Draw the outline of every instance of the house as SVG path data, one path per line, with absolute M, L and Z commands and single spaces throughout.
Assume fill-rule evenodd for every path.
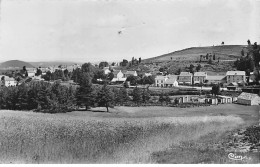
M 207 77 L 207 73 L 205 72 L 195 72 L 193 78 L 194 84 L 204 83 Z
M 189 72 L 181 72 L 179 76 L 178 77 L 178 83 L 181 84 L 192 84 L 192 74 Z
M 111 71 L 110 72 L 109 67 L 105 67 L 103 68 L 104 74 L 109 74 Z
M 178 87 L 178 81 L 177 83 L 178 76 L 176 75 L 169 75 L 167 76 L 168 80 L 167 78 L 164 84 L 166 87 Z
M 238 104 L 249 105 L 259 105 L 260 103 L 260 98 L 257 94 L 242 92 L 237 98 L 237 102 Z
M 228 91 L 229 90 L 237 90 L 238 86 L 239 85 L 235 82 L 233 82 L 229 84 L 227 86 Z
M 26 68 L 28 75 L 28 77 L 34 77 L 36 72 L 37 72 L 35 68 Z
M 166 80 L 168 79 L 167 76 L 156 76 L 155 81 L 155 86 L 160 87 L 164 87 L 165 85 Z
M 246 80 L 245 71 L 227 71 L 226 76 L 227 78 L 226 79 L 228 84 L 233 82 L 237 82 L 237 83 L 241 81 L 246 82 Z
M 218 103 L 226 104 L 227 103 L 232 103 L 233 102 L 233 98 L 229 96 L 223 96 L 219 95 L 218 98 Z
M 147 76 L 152 76 L 152 74 L 150 73 L 145 73 L 144 76 L 149 77 Z
M 121 70 L 115 70 L 111 73 L 113 73 L 114 77 L 111 82 L 125 82 L 126 78 L 124 78 L 124 75 Z
M 11 86 L 16 86 L 17 82 L 14 78 L 11 78 L 7 76 L 4 76 L 4 86 L 8 87 Z
M 206 84 L 222 84 L 226 83 L 226 76 L 222 75 L 213 75 L 215 76 L 211 75 L 208 75 L 205 81 L 206 82 L 208 83 Z
M 124 74 L 124 78 L 126 78 L 130 76 L 137 76 L 137 72 L 135 71 L 126 71 Z

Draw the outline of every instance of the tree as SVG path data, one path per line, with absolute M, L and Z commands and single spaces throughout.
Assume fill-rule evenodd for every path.
M 159 103 L 160 101 L 162 105 L 164 101 L 165 103 L 165 95 L 162 91 L 161 94 L 159 96 Z
M 104 61 L 105 62 L 100 62 L 99 64 L 99 68 L 102 69 L 105 67 L 108 67 L 109 63 L 108 65 L 108 62 Z
M 159 70 L 160 72 L 164 72 L 165 68 L 161 67 Z
M 147 103 L 151 97 L 149 90 L 150 89 L 144 89 L 142 93 L 142 99 L 143 103 Z
M 136 102 L 137 106 L 138 105 L 141 103 L 142 99 L 142 91 L 140 91 L 140 89 L 136 87 L 133 89 L 133 101 Z
M 220 94 L 220 86 L 218 83 L 217 85 L 213 85 L 211 92 L 212 94 L 216 96 L 216 95 Z
M 42 76 L 44 80 L 49 81 L 51 80 L 51 77 L 52 75 L 50 71 L 48 71 L 45 73 L 47 74 Z
M 244 56 L 244 50 L 242 48 L 241 52 L 241 55 Z
M 106 78 L 108 79 L 106 80 L 112 81 L 113 77 L 114 79 L 114 75 L 111 71 L 110 73 L 108 73 Z
M 42 73 L 41 69 L 37 68 L 36 73 L 35 75 L 38 76 L 42 75 Z
M 213 60 L 217 59 L 216 58 L 214 53 L 213 56 Z
M 109 109 L 108 108 L 112 106 L 114 102 L 114 94 L 111 90 L 107 85 L 108 84 L 104 84 L 100 91 L 98 92 L 97 96 L 96 100 L 97 99 L 98 106 L 102 107 L 106 107 L 107 111 L 108 113 L 109 111 Z
M 189 68 L 189 72 L 193 74 L 194 72 L 194 65 L 192 64 L 190 64 Z
M 247 41 L 248 45 L 251 45 L 251 41 L 248 39 Z
M 179 99 L 177 98 L 175 98 L 174 102 L 176 105 L 179 104 Z
M 196 66 L 196 71 L 199 72 L 201 68 L 201 65 L 199 63 L 197 67 Z
M 114 91 L 116 98 L 115 97 L 115 102 L 120 104 L 121 105 L 124 103 L 128 102 L 130 99 L 127 91 L 126 88 L 122 87 L 124 88 L 120 88 L 118 91 L 117 89 L 115 90 Z
M 139 61 L 139 65 L 141 62 L 141 58 L 140 56 L 138 63 Z
M 210 58 L 208 62 L 208 64 L 212 64 L 212 59 Z
M 155 83 L 155 76 L 144 76 L 142 79 L 142 84 L 147 84 L 151 85 Z
M 180 67 L 176 73 L 174 74 L 179 75 L 180 75 L 181 71 L 181 69 Z
M 132 76 L 128 76 L 126 80 L 126 81 L 130 81 L 130 85 L 137 85 L 140 81 L 140 77 L 131 75 Z
M 224 45 L 224 41 L 222 41 L 221 45 Z
M 247 83 L 249 83 L 250 75 L 250 69 L 247 69 L 245 72 L 247 77 L 246 80 Z
M 77 104 L 78 106 L 83 105 L 86 107 L 86 110 L 90 107 L 94 105 L 95 100 L 96 96 L 96 92 L 92 85 L 92 79 L 89 73 L 85 72 L 82 75 L 81 82 L 79 83 L 80 85 L 79 89 L 78 87 L 77 90 L 76 96 Z

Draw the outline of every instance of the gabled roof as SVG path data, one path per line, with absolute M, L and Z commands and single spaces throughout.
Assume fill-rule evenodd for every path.
M 167 75 L 168 79 L 173 79 L 177 80 L 178 79 L 178 75 L 168 75 L 168 77 Z
M 117 75 L 121 70 L 114 70 L 113 72 L 115 79 Z
M 5 76 L 5 81 L 15 81 L 15 79 L 13 78 L 11 78 L 7 76 Z
M 179 76 L 191 76 L 193 75 L 189 72 L 181 72 Z
M 256 94 L 243 92 L 237 97 L 239 98 L 248 100 L 252 100 L 256 98 L 258 98 L 260 97 Z
M 135 71 L 126 71 L 125 75 L 126 74 L 133 75 L 137 72 Z
M 166 80 L 165 83 L 166 84 L 172 84 L 178 80 L 174 78 L 170 78 Z
M 245 75 L 245 71 L 227 71 L 226 75 Z
M 228 84 L 228 86 L 237 86 L 239 85 L 235 82 L 231 82 L 233 83 Z
M 157 75 L 155 79 L 158 80 L 163 80 L 167 78 L 166 76 L 162 76 L 158 75 L 158 77 Z
M 207 76 L 207 73 L 205 72 L 196 72 L 195 71 L 194 76 Z
M 221 80 L 225 79 L 226 76 L 214 75 L 215 76 L 207 75 L 207 80 Z

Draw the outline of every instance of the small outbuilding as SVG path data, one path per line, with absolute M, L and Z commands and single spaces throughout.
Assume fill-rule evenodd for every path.
M 259 105 L 260 103 L 260 97 L 256 94 L 243 92 L 238 96 L 237 101 L 238 104 L 249 105 Z

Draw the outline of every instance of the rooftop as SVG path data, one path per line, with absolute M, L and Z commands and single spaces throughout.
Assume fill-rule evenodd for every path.
M 255 98 L 259 98 L 260 97 L 256 94 L 243 92 L 237 97 L 240 98 L 248 100 L 251 100 Z
M 161 75 L 155 77 L 157 78 L 154 79 L 159 80 L 163 80 L 167 78 L 166 76 L 159 76 Z
M 245 75 L 245 71 L 227 71 L 226 75 Z
M 207 76 L 207 73 L 205 72 L 196 72 L 195 71 L 194 76 Z
M 191 76 L 193 75 L 189 72 L 182 72 L 181 71 L 180 76 Z
M 217 75 L 212 76 L 214 75 L 207 75 L 207 80 L 222 80 L 226 77 L 225 76 Z
M 135 71 L 126 71 L 125 74 L 131 74 L 133 75 L 137 72 Z

